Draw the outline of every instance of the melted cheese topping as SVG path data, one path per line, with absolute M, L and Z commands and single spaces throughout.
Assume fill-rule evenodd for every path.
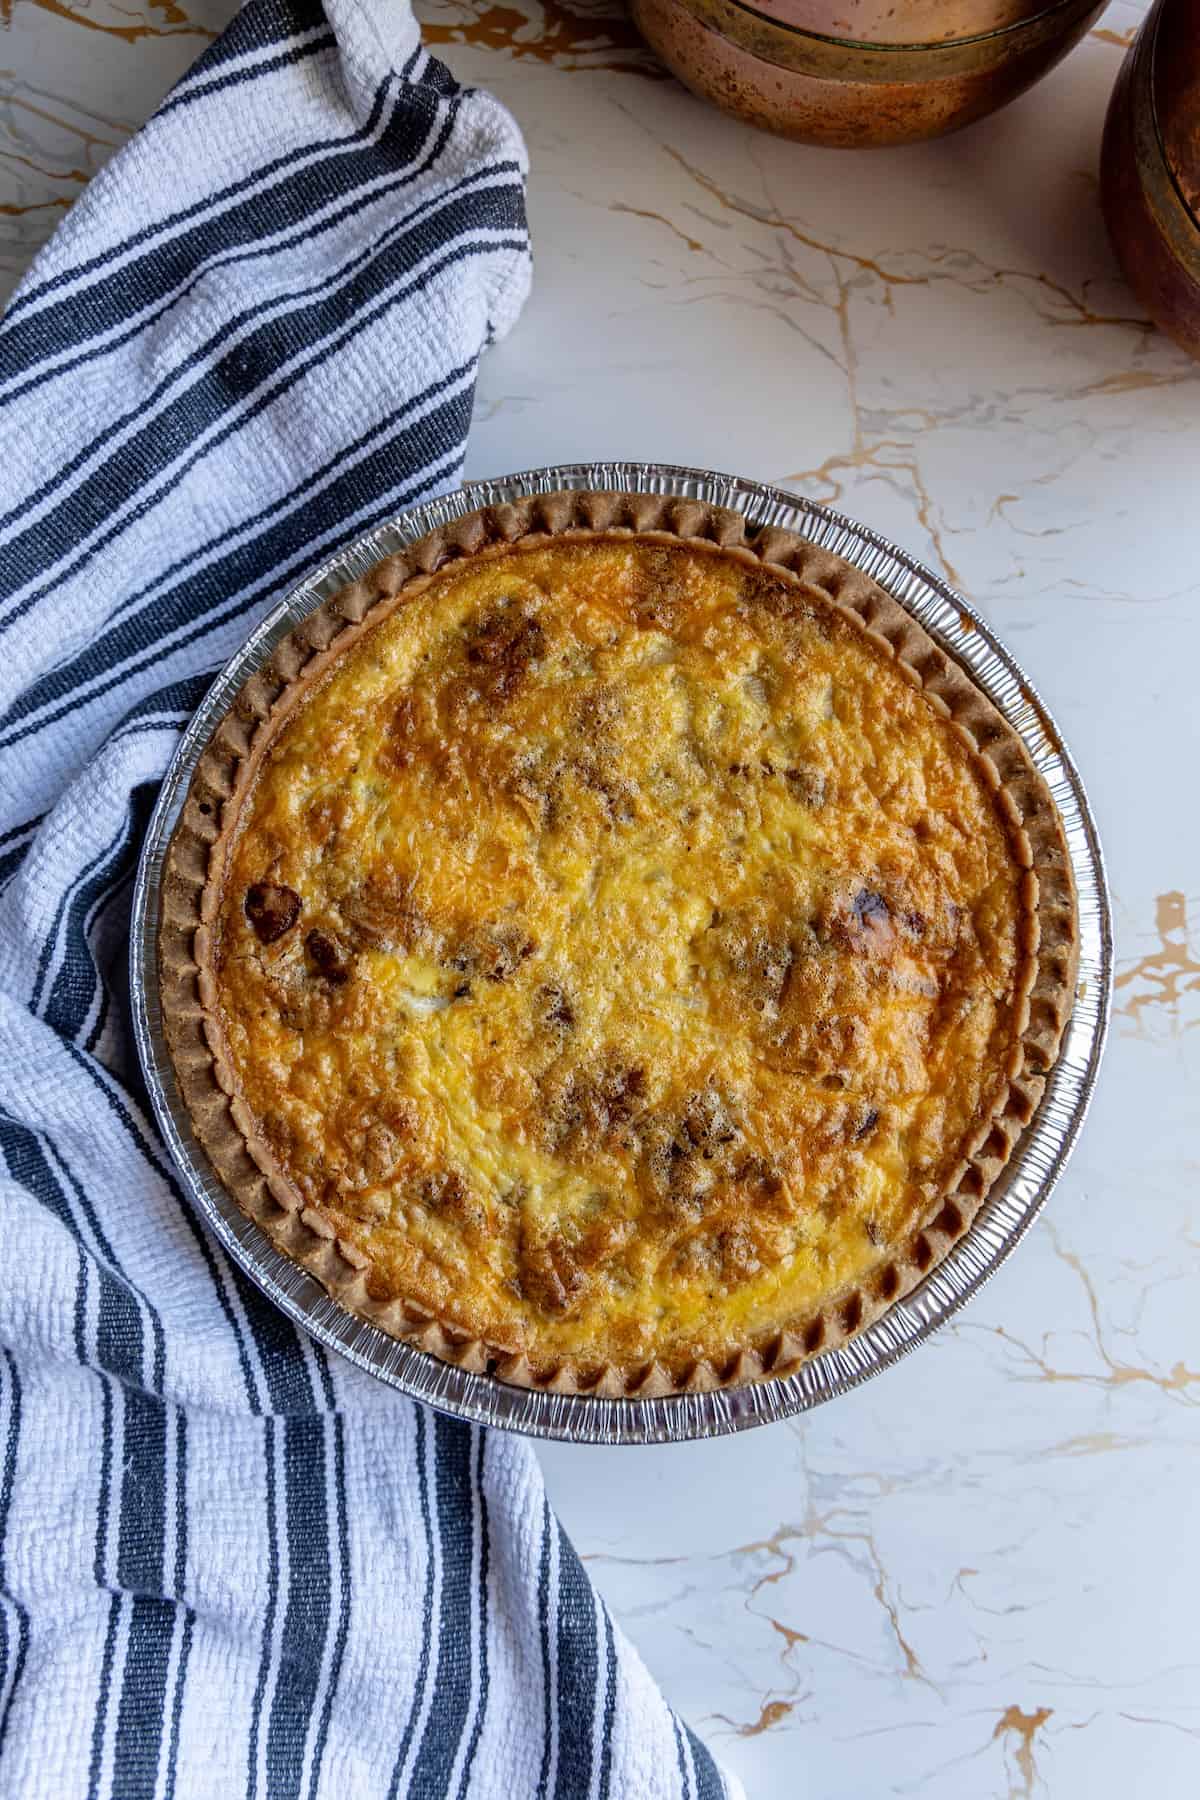
M 864 1277 L 922 1222 L 999 1090 L 1014 1035 L 1021 921 L 1018 873 L 994 798 L 956 734 L 866 637 L 825 603 L 714 551 L 594 538 L 454 564 L 356 643 L 280 731 L 247 803 L 226 869 L 217 960 L 223 1025 L 240 1092 L 293 1187 L 369 1257 L 372 1294 L 416 1300 L 445 1320 L 540 1362 L 720 1359 L 778 1327 L 802 1321 Z

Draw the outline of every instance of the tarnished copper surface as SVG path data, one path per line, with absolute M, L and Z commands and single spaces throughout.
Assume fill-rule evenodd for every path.
M 693 91 L 749 122 L 793 138 L 834 146 L 865 146 L 900 143 L 941 135 L 997 109 L 1039 78 L 1072 47 L 1103 9 L 1103 0 L 1063 0 L 1049 8 L 999 4 L 997 0 L 945 8 L 913 3 L 896 9 L 890 26 L 898 31 L 925 30 L 925 40 L 877 41 L 835 37 L 796 27 L 795 15 L 823 16 L 829 24 L 860 11 L 859 30 L 880 29 L 881 5 L 860 9 L 819 5 L 816 0 L 766 0 L 775 15 L 739 0 L 630 0 L 632 15 L 650 45 Z M 947 12 L 964 24 L 971 14 L 981 23 L 971 36 L 934 37 L 945 28 Z M 1006 21 L 997 29 L 982 22 L 1000 17 Z
M 1153 108 L 1159 136 L 1170 173 L 1188 206 L 1200 219 L 1200 0 L 1173 0 L 1158 11 L 1153 54 Z
M 852 43 L 925 47 L 986 35 L 1061 10 L 1064 0 L 754 0 L 756 10 L 798 30 Z
M 1200 72 L 1200 7 L 1195 0 L 1158 0 L 1123 65 L 1109 106 L 1103 143 L 1101 177 L 1103 207 L 1110 235 L 1129 284 L 1157 324 L 1194 356 L 1200 359 L 1200 224 L 1194 208 L 1200 183 L 1198 76 Z

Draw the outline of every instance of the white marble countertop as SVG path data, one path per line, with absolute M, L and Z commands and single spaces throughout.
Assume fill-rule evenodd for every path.
M 1116 1008 L 1107 1063 L 1083 1142 L 1039 1226 L 958 1323 L 889 1374 L 805 1419 L 716 1443 L 641 1451 L 544 1450 L 553 1499 L 602 1588 L 667 1690 L 759 1800 L 867 1800 L 918 1793 L 925 1800 L 1136 1800 L 1200 1792 L 1200 1305 L 1200 702 L 1200 369 L 1147 327 L 1115 271 L 1097 208 L 1096 164 L 1104 106 L 1141 1 L 1116 5 L 1064 66 L 1005 113 L 941 144 L 886 153 L 817 152 L 768 139 L 715 115 L 654 71 L 606 0 L 426 0 L 422 13 L 456 75 L 494 89 L 518 115 L 531 149 L 536 288 L 522 323 L 486 362 L 468 468 L 473 475 L 580 457 L 659 457 L 745 473 L 835 502 L 943 570 L 1005 635 L 1058 717 L 1094 798 L 1109 860 L 1119 945 Z M 0 41 L 0 266 L 9 286 L 84 182 L 232 12 L 232 0 L 17 0 Z

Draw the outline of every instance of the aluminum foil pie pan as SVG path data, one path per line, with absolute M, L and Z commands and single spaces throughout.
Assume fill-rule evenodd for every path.
M 243 1270 L 290 1318 L 327 1346 L 411 1397 L 460 1417 L 537 1436 L 596 1443 L 655 1443 L 715 1436 L 786 1418 L 824 1403 L 890 1366 L 952 1318 L 1011 1253 L 1049 1197 L 1072 1151 L 1092 1095 L 1108 1022 L 1112 976 L 1112 930 L 1104 867 L 1096 825 L 1078 772 L 1051 719 L 1017 662 L 965 600 L 907 553 L 836 511 L 763 484 L 689 467 L 622 462 L 563 465 L 469 485 L 451 496 L 412 508 L 341 550 L 272 609 L 220 675 L 183 735 L 163 784 L 143 848 L 133 900 L 130 963 L 134 1035 L 158 1125 L 201 1218 Z M 1039 1109 L 970 1229 L 916 1289 L 855 1338 L 808 1361 L 793 1375 L 718 1391 L 653 1398 L 604 1398 L 524 1389 L 447 1364 L 345 1311 L 304 1269 L 279 1251 L 218 1182 L 197 1142 L 177 1088 L 162 1028 L 155 950 L 165 852 L 200 754 L 239 689 L 297 622 L 379 560 L 475 508 L 568 488 L 668 494 L 735 509 L 754 523 L 796 532 L 861 568 L 902 605 L 962 664 L 1023 739 L 1062 816 L 1080 906 L 1077 1001 Z

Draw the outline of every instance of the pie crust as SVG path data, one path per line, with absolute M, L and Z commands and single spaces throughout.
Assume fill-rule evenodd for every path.
M 1075 898 L 1060 818 L 1020 739 L 959 666 L 870 578 L 833 554 L 780 529 L 753 530 L 740 514 L 681 498 L 582 491 L 542 496 L 473 512 L 388 558 L 312 613 L 277 645 L 268 663 L 246 682 L 200 758 L 166 856 L 159 934 L 159 971 L 164 1028 L 180 1091 L 198 1139 L 223 1185 L 280 1249 L 311 1272 L 346 1309 L 448 1362 L 524 1386 L 614 1396 L 650 1396 L 710 1389 L 793 1373 L 805 1360 L 853 1336 L 919 1283 L 967 1230 L 1037 1107 L 1073 1004 L 1077 955 Z M 1007 840 L 1019 916 L 1019 957 L 1011 985 L 1012 1028 L 1000 1084 L 915 1224 L 861 1277 L 827 1294 L 804 1314 L 757 1326 L 716 1354 L 556 1351 L 509 1329 L 474 1330 L 410 1294 L 383 1291 L 370 1255 L 293 1181 L 240 1087 L 221 1012 L 221 941 L 225 878 L 261 774 L 286 727 L 322 689 L 360 640 L 462 558 L 493 559 L 589 540 L 695 550 L 758 572 L 818 616 L 838 617 L 925 696 L 992 795 Z

